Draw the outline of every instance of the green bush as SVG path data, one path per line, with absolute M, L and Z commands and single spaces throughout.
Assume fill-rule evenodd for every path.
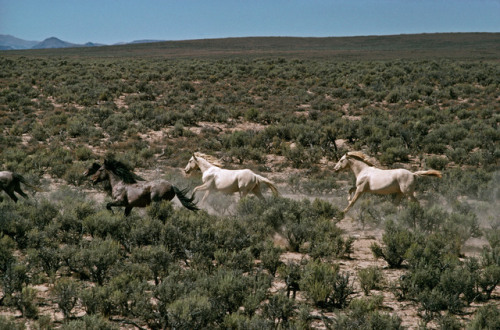
M 22 330 L 26 329 L 26 328 L 25 324 L 16 322 L 12 319 L 2 315 L 1 317 L 0 315 L 0 330 Z
M 382 239 L 384 246 L 380 246 L 376 243 L 372 243 L 371 248 L 373 254 L 375 258 L 383 258 L 388 263 L 391 268 L 399 268 L 406 259 L 406 253 L 415 240 L 414 235 L 409 231 L 398 226 L 391 221 L 388 221 L 385 226 L 385 231 L 382 237 Z
M 484 329 L 496 329 L 500 328 L 500 309 L 494 304 L 489 304 L 479 308 L 476 313 L 474 317 L 470 323 L 467 327 L 467 329 L 475 330 Z
M 70 318 L 72 315 L 71 311 L 75 306 L 78 300 L 78 285 L 74 279 L 68 278 L 59 278 L 56 282 L 53 288 L 53 292 L 55 297 L 55 301 L 59 307 L 63 314 L 66 319 Z
M 370 267 L 361 269 L 357 272 L 358 278 L 360 282 L 361 287 L 365 295 L 370 295 L 370 290 L 377 289 L 381 289 L 381 285 L 383 284 L 384 279 L 382 271 L 378 267 Z
M 329 308 L 333 307 L 342 308 L 348 304 L 348 298 L 353 292 L 352 286 L 349 282 L 349 274 L 340 274 L 338 265 L 333 266 L 317 261 L 310 261 L 305 266 L 300 281 L 300 287 L 313 302 L 316 306 L 323 308 Z
M 115 330 L 119 329 L 119 327 L 106 320 L 104 317 L 95 315 L 86 315 L 81 318 L 83 319 L 76 320 L 72 320 L 62 325 L 61 329 L 66 330 L 91 329 L 110 330 Z

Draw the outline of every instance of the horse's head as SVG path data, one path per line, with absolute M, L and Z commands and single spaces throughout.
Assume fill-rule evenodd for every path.
M 83 172 L 83 175 L 86 177 L 88 177 L 94 174 L 98 171 L 101 166 L 101 165 L 95 162 L 90 166 L 90 167 Z
M 198 163 L 198 161 L 194 153 L 188 162 L 184 170 L 185 173 L 188 174 L 193 170 L 199 168 Z
M 335 172 L 343 170 L 347 167 L 349 166 L 349 162 L 347 156 L 348 155 L 344 155 L 336 164 L 334 168 L 334 170 Z
M 109 174 L 106 169 L 105 166 L 106 165 L 103 165 L 98 168 L 91 177 L 93 184 L 104 181 L 108 179 L 109 179 Z

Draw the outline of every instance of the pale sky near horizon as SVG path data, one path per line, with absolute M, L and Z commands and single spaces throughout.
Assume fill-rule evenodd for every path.
M 500 0 L 304 0 L 143 0 L 139 1 L 125 0 L 0 0 L 0 33 L 31 41 L 41 41 L 50 37 L 56 37 L 67 42 L 78 43 L 94 42 L 108 44 L 138 40 L 175 40 L 259 36 L 295 36 L 312 37 L 378 35 L 454 32 L 500 32 Z

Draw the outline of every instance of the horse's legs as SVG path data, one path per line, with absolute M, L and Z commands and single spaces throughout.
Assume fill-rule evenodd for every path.
M 27 194 L 23 192 L 19 186 L 17 187 L 15 187 L 14 190 L 18 193 L 24 198 L 26 199 L 28 198 Z
M 348 200 L 350 203 L 351 199 L 351 195 L 356 191 L 356 187 L 354 187 L 356 186 L 352 187 L 349 189 L 348 196 Z
M 107 211 L 108 209 L 113 215 L 114 213 L 111 207 L 112 205 L 111 204 L 113 203 L 107 203 L 106 206 Z
M 419 201 L 416 199 L 415 194 L 415 193 L 413 192 L 409 194 L 409 197 L 411 201 L 416 203 L 419 204 Z
M 132 208 L 131 206 L 126 206 L 128 207 L 125 207 L 124 215 L 127 216 L 129 216 L 131 212 Z
M 404 194 L 402 193 L 397 193 L 397 194 L 394 200 L 394 205 L 399 205 L 404 196 Z
M 264 197 L 261 191 L 260 186 L 261 185 L 257 185 L 253 188 L 252 192 L 254 195 L 260 199 L 264 199 Z
M 359 185 L 361 186 L 357 186 L 356 191 L 353 197 L 346 208 L 344 209 L 343 213 L 345 214 L 354 204 L 357 200 L 364 192 L 364 185 Z
M 206 190 L 206 191 L 201 201 L 202 204 L 206 199 L 208 196 L 210 192 L 210 190 Z M 194 192 L 193 193 L 194 195 Z
M 203 203 L 206 199 L 207 198 L 210 191 L 211 186 L 213 182 L 213 180 L 209 180 L 207 181 L 201 185 L 194 188 L 193 191 L 193 196 L 198 191 L 206 191 L 203 197 L 201 202 Z
M 12 200 L 17 203 L 18 199 L 17 196 L 15 196 L 14 192 L 9 189 L 10 190 L 5 190 L 5 191 Z

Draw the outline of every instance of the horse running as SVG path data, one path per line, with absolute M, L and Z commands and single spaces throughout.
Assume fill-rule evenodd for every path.
M 21 183 L 37 191 L 41 191 L 39 188 L 32 185 L 27 182 L 22 175 L 9 171 L 0 171 L 0 190 L 4 190 L 7 194 L 14 202 L 18 202 L 18 197 L 13 193 L 16 192 L 24 198 L 29 198 L 22 190 L 20 184 Z M 1 196 L 0 199 L 1 201 Z
M 112 206 L 121 206 L 125 207 L 125 216 L 129 215 L 133 207 L 145 207 L 149 205 L 154 201 L 171 200 L 176 196 L 184 207 L 194 211 L 198 210 L 193 197 L 189 198 L 186 195 L 187 191 L 179 189 L 166 180 L 143 181 L 139 181 L 141 178 L 132 172 L 121 162 L 114 160 L 105 160 L 103 165 L 95 171 L 91 178 L 94 184 L 103 181 L 109 181 L 111 189 L 112 202 L 107 203 L 106 208 L 112 212 Z M 91 168 L 85 172 L 96 170 Z
M 397 194 L 396 202 L 399 203 L 404 196 L 408 197 L 413 201 L 418 202 L 414 195 L 415 183 L 415 178 L 422 176 L 435 176 L 441 179 L 442 175 L 441 172 L 436 170 L 418 171 L 413 173 L 405 169 L 393 169 L 387 170 L 375 168 L 364 153 L 356 151 L 349 152 L 340 159 L 334 167 L 334 171 L 339 171 L 349 167 L 353 172 L 356 177 L 356 187 L 349 190 L 349 203 L 343 212 L 346 213 L 353 205 L 362 194 L 368 192 L 378 194 Z M 350 194 L 355 188 L 355 193 L 352 199 L 350 199 Z
M 275 195 L 280 194 L 273 183 L 268 179 L 255 173 L 249 169 L 235 170 L 222 169 L 219 162 L 211 156 L 196 152 L 193 154 L 184 170 L 187 175 L 193 170 L 199 168 L 202 173 L 202 178 L 203 184 L 194 188 L 193 193 L 193 197 L 196 191 L 206 191 L 202 199 L 203 203 L 211 191 L 218 191 L 226 194 L 230 194 L 238 192 L 241 198 L 251 193 L 262 199 L 261 184 L 266 183 Z

